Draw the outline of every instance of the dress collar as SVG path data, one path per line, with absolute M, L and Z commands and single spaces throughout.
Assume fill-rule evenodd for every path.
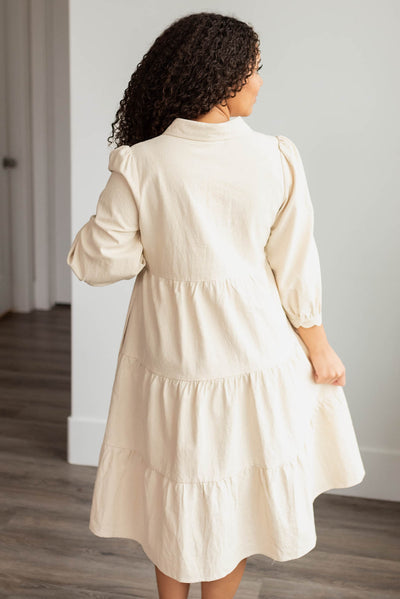
M 210 123 L 201 121 L 197 121 L 180 117 L 175 118 L 169 126 L 164 130 L 163 135 L 170 135 L 195 140 L 214 141 L 223 140 L 233 138 L 248 133 L 252 130 L 249 125 L 245 122 L 241 116 L 231 117 L 229 121 L 225 121 L 218 123 Z

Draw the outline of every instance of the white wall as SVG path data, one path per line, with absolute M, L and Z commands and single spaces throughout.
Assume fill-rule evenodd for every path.
M 96 202 L 109 174 L 107 164 L 109 149 L 105 138 L 111 133 L 111 124 L 132 72 L 157 35 L 176 17 L 206 9 L 232 15 L 251 23 L 260 34 L 264 83 L 248 123 L 254 128 L 269 134 L 283 134 L 294 140 L 302 153 L 315 210 L 315 233 L 320 252 L 324 290 L 324 321 L 329 340 L 347 367 L 347 382 L 345 390 L 368 474 L 363 484 L 338 493 L 399 500 L 399 378 L 398 359 L 399 285 L 395 260 L 399 254 L 395 226 L 398 222 L 397 179 L 399 148 L 399 86 L 393 74 L 397 72 L 399 4 L 394 0 L 381 2 L 340 0 L 330 3 L 313 0 L 298 2 L 255 2 L 245 5 L 238 0 L 214 3 L 186 2 L 135 2 L 131 0 L 70 0 L 70 42 L 72 213 L 71 238 L 95 210 Z M 120 339 L 133 280 L 95 289 L 78 281 L 64 264 L 65 274 L 72 279 L 72 414 L 69 420 L 69 462 L 96 465 L 108 410 Z

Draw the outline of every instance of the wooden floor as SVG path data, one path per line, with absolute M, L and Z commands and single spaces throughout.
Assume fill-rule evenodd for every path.
M 96 469 L 66 463 L 67 417 L 70 412 L 70 307 L 60 305 L 49 311 L 34 311 L 28 315 L 10 314 L 0 320 L 0 452 L 0 597 L 9 599 L 134 598 L 158 598 L 154 567 L 137 542 L 125 539 L 101 539 L 88 530 L 90 503 Z M 248 558 L 245 573 L 235 598 L 244 599 L 400 599 L 400 503 L 322 494 L 314 502 L 318 540 L 316 549 L 298 560 L 275 562 L 265 556 L 257 555 Z M 201 584 L 191 584 L 189 598 L 200 597 Z

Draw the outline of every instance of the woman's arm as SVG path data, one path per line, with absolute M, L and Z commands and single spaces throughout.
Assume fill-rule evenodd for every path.
M 314 369 L 315 382 L 344 386 L 345 382 L 345 367 L 328 342 L 322 322 L 322 288 L 319 255 L 314 236 L 314 212 L 303 164 L 300 154 L 294 142 L 281 134 L 277 138 L 281 159 L 283 179 L 283 201 L 278 211 L 265 248 L 265 254 L 274 274 L 282 305 L 290 322 L 308 349 L 309 357 Z
M 118 281 L 132 279 L 147 265 L 142 244 L 139 226 L 138 196 L 134 155 L 129 146 L 123 145 L 111 151 L 109 158 L 109 169 L 111 173 L 98 199 L 96 211 L 76 234 L 67 256 L 67 263 L 79 280 L 83 281 L 92 286 L 103 286 L 112 284 Z
M 345 367 L 337 354 L 329 344 L 323 325 L 322 324 L 309 327 L 299 327 L 295 329 L 309 350 L 309 355 L 314 371 L 314 376 L 315 382 L 331 384 L 341 386 L 345 386 Z

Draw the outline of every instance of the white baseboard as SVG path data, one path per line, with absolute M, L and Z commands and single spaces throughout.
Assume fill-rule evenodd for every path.
M 106 421 L 102 420 L 75 418 L 69 415 L 67 428 L 68 434 L 68 442 L 67 461 L 72 464 L 94 466 L 98 467 L 98 462 L 99 454 L 105 431 Z
M 328 493 L 373 499 L 377 499 L 391 501 L 400 501 L 400 451 L 385 449 L 379 449 L 367 448 L 360 446 L 360 450 L 366 473 L 364 480 L 358 485 L 345 489 L 337 489 L 328 491 Z

